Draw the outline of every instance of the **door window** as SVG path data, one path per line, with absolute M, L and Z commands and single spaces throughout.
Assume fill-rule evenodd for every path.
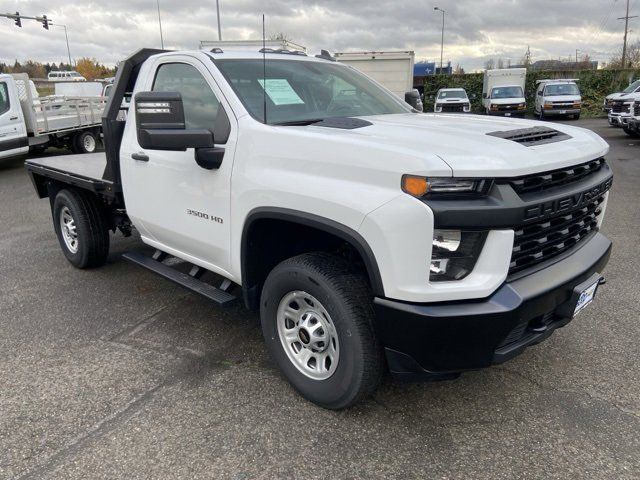
M 2 82 L 0 85 L 0 114 L 7 112 L 10 108 L 10 104 L 8 91 L 7 84 Z
M 220 108 L 220 103 L 206 80 L 195 67 L 188 64 L 178 63 L 162 64 L 157 71 L 152 91 L 169 92 L 178 92 L 182 96 L 186 125 L 186 129 L 208 129 L 215 132 L 216 119 Z

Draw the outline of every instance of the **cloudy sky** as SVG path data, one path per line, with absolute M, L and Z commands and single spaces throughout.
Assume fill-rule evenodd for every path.
M 261 35 L 261 12 L 267 15 L 267 35 L 281 32 L 314 52 L 322 48 L 332 51 L 348 51 L 410 49 L 415 51 L 417 60 L 440 60 L 441 13 L 433 11 L 434 5 L 446 10 L 445 59 L 461 65 L 469 71 L 481 68 L 488 57 L 510 58 L 514 62 L 520 62 L 529 44 L 533 60 L 575 56 L 576 49 L 599 61 L 605 61 L 621 47 L 624 22 L 616 18 L 624 15 L 625 0 L 391 0 L 384 2 L 377 0 L 220 0 L 223 40 L 258 39 Z M 0 13 L 20 11 L 23 15 L 36 16 L 47 14 L 54 22 L 67 25 L 72 57 L 89 56 L 111 65 L 138 47 L 160 45 L 156 0 L 105 0 L 101 2 L 60 0 L 0 0 Z M 200 40 L 217 39 L 215 0 L 160 0 L 165 47 L 191 49 L 197 48 Z M 30 58 L 45 62 L 67 60 L 63 29 L 54 27 L 47 31 L 34 21 L 23 21 L 23 28 L 16 28 L 11 20 L 0 18 L 0 61 L 11 62 Z M 630 40 L 638 40 L 640 33 L 640 18 L 631 21 Z M 640 14 L 640 0 L 631 0 L 631 14 Z

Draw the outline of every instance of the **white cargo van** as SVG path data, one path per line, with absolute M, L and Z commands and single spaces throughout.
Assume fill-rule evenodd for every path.
M 487 115 L 514 116 L 524 117 L 526 110 L 525 88 L 526 76 L 526 68 L 512 68 L 510 69 L 501 69 L 487 70 L 484 72 L 483 91 L 483 106 Z
M 579 88 L 576 83 L 576 79 L 546 79 L 537 81 L 537 88 L 535 106 L 535 113 L 541 120 L 549 116 L 556 116 L 571 117 L 575 119 L 579 119 L 581 111 L 582 99 Z

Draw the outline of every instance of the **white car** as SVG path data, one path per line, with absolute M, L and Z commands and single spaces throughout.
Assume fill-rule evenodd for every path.
M 48 80 L 52 81 L 61 82 L 83 82 L 87 79 L 75 71 L 51 71 L 48 75 Z
M 612 93 L 605 98 L 603 104 L 603 109 L 607 114 L 611 110 L 612 102 L 619 99 L 624 98 L 625 95 L 629 94 L 640 93 L 640 80 L 636 80 L 621 92 Z
M 438 90 L 436 95 L 434 105 L 434 113 L 468 113 L 471 109 L 470 101 L 466 92 L 463 88 L 446 88 Z
M 471 115 L 427 115 L 417 112 L 390 91 L 354 69 L 331 60 L 282 51 L 211 51 L 139 51 L 123 62 L 103 117 L 105 153 L 32 159 L 25 162 L 39 197 L 49 201 L 62 253 L 76 268 L 98 267 L 107 261 L 111 231 L 130 235 L 134 225 L 141 241 L 157 250 L 152 257 L 141 248 L 124 254 L 124 258 L 224 306 L 238 300 L 260 315 L 264 340 L 276 366 L 299 393 L 325 408 L 342 409 L 366 398 L 376 389 L 386 368 L 399 378 L 448 379 L 462 372 L 505 362 L 564 326 L 595 299 L 612 246 L 600 230 L 614 176 L 605 159 L 609 145 L 592 131 L 567 125 Z M 133 99 L 126 120 L 117 118 L 123 98 L 133 85 Z
M 547 117 L 570 117 L 577 119 L 581 116 L 582 98 L 578 87 L 575 80 L 539 80 L 537 88 L 534 112 L 541 120 Z

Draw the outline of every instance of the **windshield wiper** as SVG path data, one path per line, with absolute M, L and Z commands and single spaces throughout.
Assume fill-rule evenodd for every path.
M 283 126 L 304 126 L 319 123 L 325 120 L 325 118 L 317 118 L 315 119 L 297 120 L 291 121 L 287 121 L 270 123 L 270 125 Z

